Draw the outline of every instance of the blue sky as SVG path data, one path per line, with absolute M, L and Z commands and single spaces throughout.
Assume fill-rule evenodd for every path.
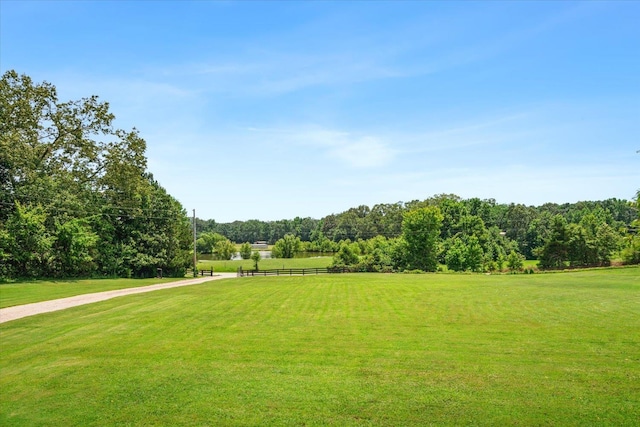
M 0 1 L 0 70 L 12 69 L 55 84 L 62 101 L 96 94 L 110 104 L 119 128 L 137 127 L 148 145 L 149 170 L 189 212 L 195 208 L 198 217 L 224 222 L 254 218 L 268 220 L 309 216 L 318 218 L 356 206 L 423 199 L 442 192 L 530 205 L 633 197 L 640 183 L 640 80 L 640 2 L 490 2 L 384 1 L 325 2 L 21 1 Z

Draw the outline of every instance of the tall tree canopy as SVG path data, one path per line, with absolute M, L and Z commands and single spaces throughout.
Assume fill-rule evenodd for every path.
M 444 218 L 438 207 L 429 206 L 408 211 L 404 215 L 402 225 L 402 235 L 407 247 L 407 267 L 410 269 L 418 269 L 426 271 L 435 271 L 437 268 L 437 242 L 440 235 L 442 222 Z
M 9 70 L 0 80 L 0 257 L 3 265 L 0 274 L 5 276 L 152 275 L 157 267 L 164 268 L 168 274 L 183 274 L 189 262 L 189 221 L 182 206 L 166 192 L 147 170 L 146 143 L 135 129 L 127 131 L 113 127 L 114 115 L 110 112 L 108 103 L 100 101 L 97 96 L 62 102 L 58 98 L 55 86 L 46 82 L 36 83 L 28 76 Z M 18 240 L 29 229 L 30 242 Z M 32 256 L 24 258 L 30 249 Z

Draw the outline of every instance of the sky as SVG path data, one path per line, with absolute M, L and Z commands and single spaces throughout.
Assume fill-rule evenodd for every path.
M 444 1 L 24 1 L 0 0 L 0 71 L 13 70 L 56 85 L 61 102 L 96 95 L 110 104 L 117 128 L 137 128 L 147 143 L 148 169 L 166 190 L 199 218 L 225 222 L 250 219 L 273 220 L 306 217 L 319 218 L 357 206 L 422 200 L 441 193 L 529 205 L 634 197 L 640 182 L 640 1 L 588 1 Z

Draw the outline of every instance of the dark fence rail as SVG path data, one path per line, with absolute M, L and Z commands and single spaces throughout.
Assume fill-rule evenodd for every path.
M 249 276 L 278 276 L 307 275 L 313 275 L 331 273 L 329 274 L 340 273 L 347 273 L 352 271 L 349 268 L 343 267 L 312 268 L 300 268 L 280 269 L 258 270 L 244 270 L 239 266 L 237 273 L 238 277 Z
M 196 270 L 196 276 L 213 276 L 214 272 L 213 268 L 206 270 L 202 269 L 200 270 Z M 193 269 L 191 268 L 192 269 L 187 269 L 187 274 L 185 274 L 189 277 L 193 276 L 195 277 L 193 274 Z

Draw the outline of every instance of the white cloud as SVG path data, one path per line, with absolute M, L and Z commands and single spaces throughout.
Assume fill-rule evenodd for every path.
M 386 60 L 363 55 L 359 58 L 351 52 L 347 54 L 324 53 L 300 54 L 290 51 L 275 51 L 261 52 L 254 56 L 247 52 L 234 62 L 228 62 L 217 60 L 210 61 L 204 60 L 199 63 L 148 71 L 152 75 L 161 75 L 193 81 L 213 92 L 231 93 L 235 96 L 272 96 L 285 94 L 311 87 L 341 85 L 402 76 L 406 74 L 384 64 Z
M 355 168 L 370 168 L 382 166 L 390 162 L 394 156 L 394 152 L 380 140 L 374 137 L 365 137 L 357 139 L 345 138 L 342 143 L 333 147 L 329 151 L 330 155 Z
M 385 140 L 379 137 L 370 135 L 357 135 L 349 132 L 315 127 L 307 129 L 264 129 L 250 128 L 251 131 L 269 135 L 278 140 L 283 140 L 292 145 L 305 146 L 319 149 L 325 156 L 336 159 L 349 167 L 358 169 L 377 168 L 387 165 L 395 158 L 396 153 Z

